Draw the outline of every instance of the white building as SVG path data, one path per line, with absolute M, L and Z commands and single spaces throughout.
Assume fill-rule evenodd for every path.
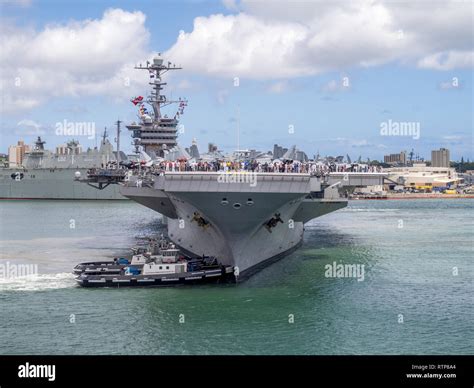
M 424 163 L 413 164 L 413 167 L 397 167 L 389 168 L 384 171 L 388 173 L 390 180 L 404 186 L 419 189 L 425 189 L 429 190 L 429 188 L 454 186 L 462 182 L 463 179 L 459 177 L 454 168 L 446 167 L 438 167 L 428 166 Z

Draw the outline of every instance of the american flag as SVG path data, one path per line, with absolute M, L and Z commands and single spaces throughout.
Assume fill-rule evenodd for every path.
M 137 97 L 136 97 L 130 101 L 134 104 L 135 105 L 136 105 L 142 101 L 143 100 L 143 96 L 139 96 Z

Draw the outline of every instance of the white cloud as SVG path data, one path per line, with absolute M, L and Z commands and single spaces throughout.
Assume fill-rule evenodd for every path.
M 237 15 L 212 15 L 208 17 L 199 17 L 195 19 L 193 32 L 181 34 L 175 45 L 166 52 L 165 56 L 184 66 L 185 70 L 210 75 L 233 77 L 261 78 L 292 77 L 302 73 L 311 74 L 312 70 L 306 64 L 280 67 L 281 62 L 290 61 L 297 44 L 304 41 L 307 33 L 304 27 L 296 24 L 266 23 L 255 17 L 241 13 Z M 274 64 L 274 68 L 269 71 L 268 66 L 269 62 Z
M 29 136 L 38 136 L 43 135 L 46 133 L 40 124 L 32 120 L 28 119 L 23 119 L 17 123 L 17 127 L 16 134 L 20 135 Z
M 226 89 L 222 89 L 217 91 L 216 96 L 217 102 L 221 105 L 225 104 L 229 95 L 229 91 Z
M 332 80 L 327 83 L 327 84 L 323 86 L 322 90 L 328 92 L 330 92 L 334 91 L 339 90 L 339 85 L 336 80 Z
M 371 148 L 384 149 L 388 147 L 384 144 L 380 144 L 373 143 L 366 139 L 357 139 L 341 137 L 336 137 L 338 138 L 333 138 L 325 139 L 322 141 L 327 142 L 335 143 L 339 146 L 347 148 L 347 147 L 358 148 Z
M 458 141 L 462 139 L 463 139 L 463 137 L 459 135 L 450 135 L 446 136 L 443 136 L 444 141 L 445 140 L 454 141 Z
M 380 144 L 371 143 L 364 139 L 365 140 L 360 140 L 352 141 L 354 142 L 350 145 L 354 148 L 375 148 L 381 150 L 388 148 L 386 145 L 379 143 Z
M 452 82 L 442 82 L 439 84 L 439 88 L 443 90 L 445 90 L 452 89 L 453 87 Z
M 0 112 L 8 112 L 14 110 L 20 112 L 26 111 L 30 109 L 34 108 L 41 104 L 39 98 L 32 98 L 24 97 L 20 96 L 12 98 L 12 96 L 7 94 L 4 90 L 0 88 L 1 92 L 2 91 Z
M 421 68 L 425 68 L 439 70 L 451 70 L 457 68 L 470 68 L 474 66 L 474 51 L 447 51 L 429 55 L 425 57 L 418 61 L 418 66 Z
M 350 82 L 348 77 L 344 77 L 339 80 L 332 80 L 323 85 L 322 90 L 324 92 L 333 92 L 346 91 L 350 89 Z
M 285 92 L 288 91 L 289 87 L 289 84 L 287 80 L 282 80 L 284 81 L 279 81 L 271 83 L 267 88 L 267 90 L 269 93 L 276 94 L 280 94 Z
M 107 95 L 117 98 L 127 98 L 135 93 L 138 86 L 142 87 L 148 82 L 144 74 L 133 70 L 134 64 L 150 56 L 147 50 L 149 34 L 144 25 L 146 16 L 141 12 L 127 12 L 120 9 L 108 9 L 100 19 L 89 19 L 82 21 L 74 21 L 60 25 L 52 24 L 46 26 L 40 31 L 3 24 L 0 32 L 2 36 L 0 43 L 0 60 L 2 67 L 0 90 L 2 97 L 1 111 L 5 113 L 16 112 L 35 107 L 54 97 L 74 96 Z
M 0 2 L 2 6 L 18 6 L 24 8 L 31 6 L 32 2 L 32 0 L 1 0 Z
M 291 78 L 305 76 L 357 66 L 373 66 L 395 61 L 438 70 L 473 66 L 471 4 L 467 2 L 431 3 L 386 2 L 367 0 L 352 3 L 311 1 L 292 2 L 267 0 L 253 1 L 224 0 L 224 6 L 238 13 L 231 15 L 213 15 L 195 18 L 193 31 L 180 33 L 175 43 L 165 54 L 165 58 L 184 66 L 185 71 L 231 79 L 235 77 L 270 80 L 268 92 L 281 93 L 286 89 Z M 134 64 L 151 57 L 149 49 L 149 32 L 145 26 L 145 14 L 139 11 L 129 12 L 119 9 L 107 9 L 100 19 L 89 19 L 58 24 L 50 24 L 39 30 L 14 26 L 4 20 L 0 28 L 0 61 L 3 70 L 0 75 L 1 113 L 18 113 L 47 103 L 53 98 L 105 95 L 117 99 L 127 99 L 136 94 L 142 93 L 147 86 L 147 76 L 133 69 Z M 219 102 L 225 101 L 228 91 L 221 90 L 216 97 Z M 185 80 L 175 89 L 185 89 L 194 85 Z M 326 91 L 340 88 L 334 83 L 326 85 Z
M 444 90 L 455 89 L 459 89 L 463 87 L 463 83 L 460 81 L 458 77 L 452 77 L 452 79 L 451 80 L 442 82 L 438 84 L 439 89 Z
M 184 80 L 179 81 L 177 85 L 176 86 L 177 89 L 184 90 L 190 89 L 193 87 L 193 83 L 190 81 L 186 79 L 182 79 Z
M 329 3 L 317 1 L 292 2 L 263 0 L 257 2 L 244 0 L 239 5 L 241 12 L 234 15 L 219 14 L 195 18 L 192 32 L 181 33 L 176 42 L 165 54 L 184 66 L 186 70 L 198 73 L 224 77 L 236 76 L 257 79 L 278 79 L 312 75 L 327 71 L 345 69 L 355 66 L 373 66 L 395 61 L 441 70 L 459 67 L 472 66 L 472 5 L 468 2 L 387 2 L 363 0 L 349 3 L 343 2 Z M 225 3 L 234 6 L 235 2 Z
M 353 142 L 352 145 L 354 147 L 362 147 L 371 146 L 372 144 L 368 142 L 368 141 L 364 139 L 365 140 L 358 140 Z

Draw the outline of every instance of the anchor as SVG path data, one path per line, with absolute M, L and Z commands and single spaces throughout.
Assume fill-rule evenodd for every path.
M 278 222 L 284 223 L 280 216 L 280 213 L 275 213 L 274 217 L 273 217 L 268 221 L 263 224 L 270 233 L 272 233 L 272 231 L 271 229 L 277 226 Z
M 194 212 L 191 222 L 196 221 L 198 225 L 199 226 L 205 229 L 207 229 L 211 224 L 201 216 L 198 212 Z

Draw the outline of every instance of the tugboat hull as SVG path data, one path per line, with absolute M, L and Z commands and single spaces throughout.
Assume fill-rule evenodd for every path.
M 227 266 L 221 268 L 197 271 L 195 272 L 186 272 L 177 274 L 155 275 L 115 275 L 111 274 L 103 275 L 91 275 L 84 273 L 77 277 L 76 280 L 80 286 L 97 288 L 102 287 L 130 287 L 159 286 L 172 286 L 180 284 L 220 283 L 232 283 L 236 281 L 233 267 Z

